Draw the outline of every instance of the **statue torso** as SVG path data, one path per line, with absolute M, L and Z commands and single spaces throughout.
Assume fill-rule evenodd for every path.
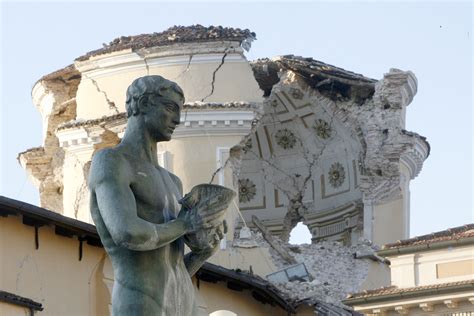
M 96 202 L 92 193 L 91 202 L 91 211 L 105 248 L 109 255 L 113 264 L 115 281 L 120 285 L 132 290 L 144 293 L 158 303 L 163 311 L 163 315 L 190 315 L 190 311 L 193 307 L 194 291 L 190 277 L 184 264 L 184 242 L 182 237 L 167 245 L 150 251 L 135 251 L 118 246 L 114 243 L 103 222 Z M 178 201 L 181 197 L 180 189 L 170 173 L 164 169 L 145 161 L 141 161 L 126 152 L 117 151 L 117 155 L 122 155 L 126 164 L 121 168 L 130 168 L 132 179 L 130 179 L 130 187 L 134 195 L 137 208 L 137 216 L 146 221 L 157 224 L 163 224 L 176 218 L 180 209 Z

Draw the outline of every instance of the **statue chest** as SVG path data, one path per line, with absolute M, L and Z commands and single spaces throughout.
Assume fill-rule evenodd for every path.
M 152 166 L 147 166 L 136 169 L 135 181 L 130 185 L 135 197 L 137 208 L 137 215 L 141 218 L 150 222 L 157 223 L 163 223 L 175 219 L 180 209 L 178 201 L 181 197 L 179 190 L 169 174 L 166 170 Z

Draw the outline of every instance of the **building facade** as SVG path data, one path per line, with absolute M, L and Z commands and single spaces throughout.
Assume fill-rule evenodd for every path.
M 458 227 L 385 245 L 377 254 L 390 260 L 391 286 L 352 294 L 344 303 L 353 306 L 356 311 L 372 315 L 397 315 L 401 314 L 416 315 L 429 315 L 464 316 L 474 315 L 474 224 Z
M 301 309 L 337 310 L 341 313 L 349 313 L 341 301 L 348 293 L 391 284 L 388 263 L 373 254 L 377 246 L 409 237 L 410 181 L 418 175 L 431 149 L 425 138 L 404 128 L 406 112 L 417 91 L 417 80 L 412 72 L 393 69 L 377 80 L 308 58 L 290 55 L 248 62 L 244 54 L 257 36 L 249 30 L 195 25 L 190 27 L 173 27 L 161 33 L 119 37 L 102 48 L 76 58 L 71 65 L 43 77 L 33 87 L 32 98 L 43 119 L 43 145 L 18 154 L 19 161 L 40 191 L 41 207 L 83 223 L 91 224 L 87 180 L 92 156 L 100 149 L 118 144 L 126 129 L 125 90 L 134 79 L 147 75 L 159 75 L 176 82 L 184 89 L 186 101 L 172 141 L 158 144 L 160 165 L 181 178 L 185 193 L 198 183 L 217 183 L 233 189 L 240 194 L 226 214 L 230 230 L 221 244 L 221 250 L 209 261 L 230 271 L 245 270 L 261 278 L 297 263 L 305 262 L 313 280 L 302 284 L 292 282 L 277 285 L 280 294 L 291 302 L 294 312 L 303 313 Z M 299 221 L 310 229 L 313 244 L 302 248 L 288 244 L 289 234 Z M 330 252 L 339 254 L 340 260 L 329 263 Z M 358 277 L 347 281 L 347 273 Z M 34 300 L 38 297 L 14 293 Z

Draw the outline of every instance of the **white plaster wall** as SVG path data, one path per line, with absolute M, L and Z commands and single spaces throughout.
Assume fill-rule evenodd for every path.
M 407 254 L 394 257 L 390 257 L 391 263 L 390 269 L 391 273 L 391 285 L 396 286 L 402 288 L 413 287 L 417 285 L 416 282 L 415 259 L 415 254 Z
M 374 235 L 373 236 L 373 242 L 378 245 L 383 245 L 389 243 L 391 243 L 404 238 L 406 230 L 405 227 L 406 222 L 404 216 L 404 205 L 405 205 L 403 197 L 397 199 L 383 204 L 378 204 L 373 206 L 374 217 L 373 228 Z
M 453 282 L 471 279 L 474 279 L 474 272 L 466 275 L 453 277 L 437 278 L 437 269 L 436 265 L 440 263 L 454 262 L 471 259 L 474 259 L 474 246 L 456 247 L 446 248 L 438 250 L 421 252 L 418 253 L 389 257 L 391 264 L 391 284 L 400 287 L 422 286 L 426 285 Z
M 76 66 L 82 73 L 82 79 L 77 92 L 77 119 L 92 119 L 125 111 L 125 104 L 126 90 L 133 80 L 139 77 L 147 75 L 159 75 L 176 82 L 184 91 L 187 102 L 199 101 L 214 102 L 241 101 L 261 102 L 263 93 L 259 88 L 249 64 L 243 55 L 239 51 L 229 53 L 224 57 L 224 62 L 221 66 L 224 53 L 197 54 L 192 56 L 190 62 L 190 54 L 161 57 L 145 57 L 146 62 L 135 53 L 126 52 L 113 54 L 95 58 L 94 63 L 88 62 L 77 62 Z M 214 90 L 211 94 L 213 78 L 214 78 Z M 115 103 L 115 107 L 111 106 L 107 101 Z M 223 51 L 225 47 L 218 48 Z

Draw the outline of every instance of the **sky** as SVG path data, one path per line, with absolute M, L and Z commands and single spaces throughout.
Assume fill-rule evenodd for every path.
M 125 2 L 109 1 L 101 3 L 85 2 L 35 2 L 1 1 L 0 6 L 1 49 L 0 55 L 0 195 L 38 205 L 39 201 L 37 190 L 28 179 L 16 159 L 18 153 L 32 147 L 41 146 L 42 136 L 41 116 L 31 101 L 31 90 L 36 81 L 44 75 L 71 64 L 75 58 L 97 48 L 119 36 L 158 32 L 175 25 L 218 25 L 250 29 L 258 35 L 247 55 L 247 60 L 289 54 L 313 58 L 378 80 L 392 68 L 413 71 L 418 79 L 418 92 L 407 110 L 406 129 L 426 136 L 431 146 L 431 153 L 418 177 L 411 181 L 411 236 L 425 234 L 474 222 L 473 199 L 473 88 L 472 74 L 473 70 L 473 5 L 471 1 L 455 2 L 400 1 L 362 2 L 248 2 Z

